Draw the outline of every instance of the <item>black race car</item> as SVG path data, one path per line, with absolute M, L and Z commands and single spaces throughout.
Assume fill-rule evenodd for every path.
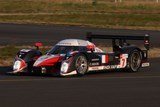
M 13 67 L 13 72 L 11 73 L 20 73 L 24 72 L 35 73 L 39 73 L 54 74 L 62 76 L 73 75 L 83 75 L 88 72 L 103 70 L 120 69 L 122 69 L 133 72 L 137 72 L 138 71 L 140 67 L 146 67 L 150 65 L 148 61 L 149 40 L 149 36 L 148 35 L 142 36 L 126 36 L 104 35 L 98 35 L 90 33 L 88 33 L 87 36 L 87 40 L 73 39 L 66 39 L 59 42 L 50 50 L 44 55 L 39 51 L 38 47 L 42 45 L 41 43 L 36 43 L 37 49 L 24 49 L 20 50 L 16 56 L 15 61 Z M 112 40 L 112 45 L 113 51 L 111 52 L 105 52 L 103 51 L 99 48 L 95 46 L 92 42 L 93 39 L 108 39 Z M 138 47 L 139 46 L 132 45 L 127 42 L 127 40 L 143 40 L 145 49 L 143 50 Z

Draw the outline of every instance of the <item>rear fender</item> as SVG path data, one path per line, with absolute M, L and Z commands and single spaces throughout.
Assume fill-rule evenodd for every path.
M 133 51 L 135 50 L 139 51 L 142 59 L 143 61 L 144 57 L 143 58 L 144 54 L 143 56 L 144 53 L 141 49 L 135 46 L 130 46 L 122 48 L 122 52 L 126 54 L 128 54 L 127 64 L 126 68 L 127 67 L 128 69 L 129 65 L 130 60 L 129 62 L 130 59 L 130 56 Z
M 142 58 L 143 58 L 142 54 L 144 53 L 141 49 L 135 46 L 126 46 L 128 47 L 123 47 L 121 48 L 122 52 L 122 53 L 127 54 L 128 54 L 129 57 L 130 55 L 132 52 L 132 51 L 136 50 L 140 52 Z

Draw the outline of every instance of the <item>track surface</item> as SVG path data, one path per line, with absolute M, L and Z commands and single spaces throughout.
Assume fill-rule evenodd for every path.
M 121 35 L 135 35 L 137 36 L 142 35 L 140 36 L 147 34 L 151 35 L 151 44 L 154 46 L 160 46 L 160 41 L 159 43 L 160 37 L 160 31 L 156 31 L 138 30 L 129 30 L 119 29 L 121 30 L 115 29 L 109 29 L 91 28 L 86 27 L 70 26 L 52 25 L 47 25 L 49 26 L 43 25 L 26 25 L 8 24 L 0 24 L 0 45 L 17 44 L 21 45 L 24 44 L 24 45 L 28 44 L 32 44 L 35 42 L 40 41 L 45 43 L 46 44 L 53 45 L 59 41 L 60 40 L 68 38 L 76 38 L 85 39 L 86 32 L 90 32 L 104 34 L 109 34 L 114 35 L 112 34 Z
M 44 107 L 48 106 L 49 107 L 101 107 L 99 106 L 106 107 L 160 107 L 160 71 L 158 71 L 160 59 L 154 59 L 150 68 L 141 69 L 141 71 L 136 73 L 118 72 L 110 72 L 96 73 L 88 74 L 83 77 L 72 77 L 64 78 L 40 76 L 17 76 L 5 75 L 3 72 L 0 76 L 0 98 L 1 106 L 4 107 Z M 8 69 L 3 68 L 4 73 Z
M 160 73 L 159 69 L 160 59 L 151 59 L 151 67 L 143 69 L 139 72 L 135 73 L 119 72 L 112 72 L 90 73 L 83 77 L 74 77 L 62 78 L 46 76 L 19 76 L 5 75 L 6 72 L 10 71 L 10 67 L 0 67 L 0 107 L 33 107 L 37 106 L 42 107 L 95 107 L 131 107 L 160 107 Z M 1 44 L 8 44 L 12 41 L 16 44 L 24 43 L 25 39 L 27 39 L 25 43 L 30 42 L 30 43 L 38 40 L 43 40 L 43 42 L 51 41 L 52 38 L 56 37 L 55 42 L 60 39 L 69 37 L 73 38 L 75 36 L 77 39 L 77 36 L 84 35 L 86 31 L 92 31 L 102 33 L 118 34 L 122 32 L 121 34 L 138 34 L 142 34 L 147 31 L 114 30 L 88 28 L 74 27 L 52 26 L 21 25 L 5 24 L 0 24 L 0 40 L 4 42 Z M 154 38 L 160 38 L 157 31 L 150 32 L 156 35 L 152 37 Z M 154 42 L 158 44 L 158 40 L 154 39 Z M 56 34 L 60 36 L 50 36 Z M 83 36 L 78 38 L 83 38 Z

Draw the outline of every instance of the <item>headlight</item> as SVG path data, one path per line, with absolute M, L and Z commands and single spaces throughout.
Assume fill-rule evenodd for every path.
M 14 65 L 13 66 L 13 70 L 17 70 L 20 69 L 21 63 L 20 61 L 15 61 Z
M 68 70 L 69 64 L 65 62 L 63 62 L 61 66 L 61 71 L 62 73 L 66 73 Z

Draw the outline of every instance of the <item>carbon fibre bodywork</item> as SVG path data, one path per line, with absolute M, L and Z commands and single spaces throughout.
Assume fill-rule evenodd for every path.
M 103 51 L 99 48 L 97 47 L 91 42 L 87 40 L 73 39 L 69 39 L 63 40 L 59 42 L 50 50 L 44 55 L 38 50 L 28 49 L 24 49 L 18 52 L 15 61 L 13 68 L 15 73 L 27 71 L 26 72 L 42 73 L 49 74 L 54 74 L 63 76 L 79 74 L 82 75 L 88 72 L 93 71 L 105 70 L 116 69 L 130 69 L 133 71 L 138 71 L 140 67 L 145 67 L 149 66 L 148 57 L 148 51 L 146 50 L 142 50 L 136 46 L 134 45 L 127 44 L 125 39 L 134 39 L 138 40 L 143 38 L 141 37 L 133 38 L 124 37 L 120 37 L 119 45 L 116 45 L 115 40 L 117 37 L 111 37 L 108 39 L 112 38 L 113 40 L 113 52 L 107 52 L 107 53 Z M 145 46 L 148 50 L 149 48 L 149 41 L 145 39 Z M 90 34 L 88 38 L 91 40 L 92 38 Z M 98 38 L 97 36 L 93 36 L 93 38 Z M 103 37 L 102 39 L 107 39 Z

